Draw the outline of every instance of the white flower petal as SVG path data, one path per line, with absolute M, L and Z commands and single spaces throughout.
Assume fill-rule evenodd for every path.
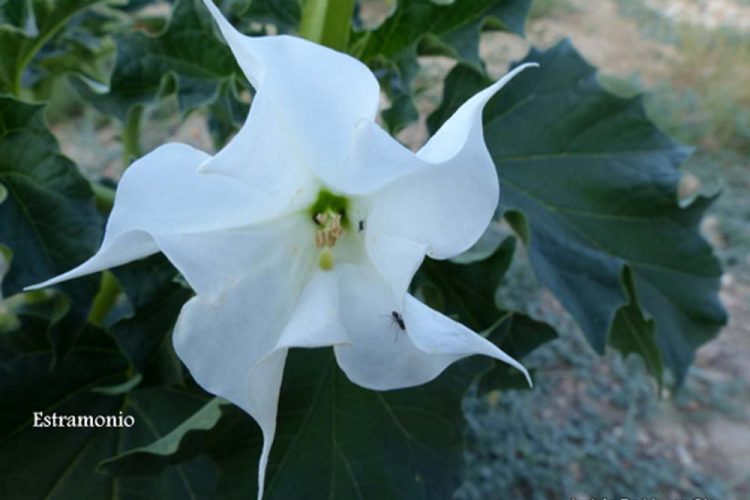
M 265 476 L 269 456 L 275 436 L 279 397 L 286 358 L 289 350 L 283 349 L 275 351 L 250 369 L 245 378 L 248 390 L 246 411 L 257 421 L 263 435 L 263 445 L 258 467 L 258 490 L 257 499 L 262 500 L 264 492 Z
M 423 261 L 426 253 L 427 246 L 408 238 L 397 237 L 373 231 L 366 231 L 366 249 L 372 263 L 386 282 L 389 284 L 394 297 L 404 297 L 414 276 Z
M 172 237 L 177 234 L 206 232 L 245 225 L 274 216 L 274 200 L 264 193 L 243 184 L 229 177 L 214 175 L 210 176 L 197 173 L 197 167 L 210 156 L 189 146 L 180 144 L 167 144 L 137 160 L 124 174 L 116 193 L 114 205 L 108 221 L 103 242 L 97 254 L 76 268 L 52 279 L 29 288 L 39 288 L 122 264 L 155 253 L 159 248 L 157 240 L 162 235 Z
M 462 357 L 478 354 L 490 356 L 510 365 L 522 372 L 531 386 L 531 379 L 526 369 L 517 361 L 508 355 L 491 342 L 459 323 L 427 306 L 411 295 L 407 295 L 405 301 L 404 320 L 409 327 L 410 338 L 419 349 L 427 353 L 441 355 L 450 354 Z
M 440 163 L 453 159 L 467 149 L 480 149 L 486 151 L 482 128 L 482 112 L 486 104 L 491 98 L 495 94 L 520 72 L 532 67 L 538 67 L 538 63 L 525 63 L 513 69 L 492 85 L 481 91 L 468 100 L 453 114 L 418 152 L 420 158 L 433 163 Z
M 229 177 L 204 175 L 197 172 L 197 167 L 211 156 L 187 145 L 174 143 L 161 146 L 133 163 L 125 172 L 118 186 L 113 209 L 108 224 L 108 232 L 119 233 L 136 228 L 152 233 L 169 233 L 200 232 L 245 225 L 269 219 L 279 215 L 274 209 L 274 201 L 263 191 L 244 185 Z
M 295 310 L 276 344 L 276 349 L 295 347 L 317 347 L 348 342 L 348 336 L 341 323 L 339 306 L 340 302 L 335 272 L 316 270 L 299 297 Z
M 264 135 L 274 150 L 280 147 L 288 148 L 327 184 L 335 186 L 335 179 L 340 175 L 352 154 L 356 126 L 361 120 L 374 121 L 379 101 L 379 86 L 374 76 L 364 64 L 352 57 L 304 40 L 289 36 L 247 37 L 231 26 L 211 0 L 204 0 L 240 66 L 258 92 L 251 106 L 266 106 L 276 114 L 279 123 L 272 123 L 272 129 L 284 130 L 282 137 L 275 132 Z M 259 127 L 258 131 L 246 134 L 260 137 L 265 123 L 258 123 L 253 118 L 244 127 Z M 219 170 L 224 168 L 217 160 L 215 165 L 207 168 Z M 238 174 L 238 169 L 229 169 L 228 173 Z M 283 140 L 283 146 L 276 145 Z
M 286 350 L 273 351 L 277 338 L 293 308 L 294 301 L 301 286 L 301 280 L 291 274 L 276 277 L 277 268 L 235 285 L 219 302 L 210 302 L 198 296 L 193 298 L 183 307 L 173 333 L 173 343 L 177 354 L 189 370 L 196 382 L 209 392 L 225 398 L 243 409 L 257 421 L 263 433 L 264 443 L 259 469 L 259 487 L 264 483 L 265 467 L 275 431 L 277 407 Z
M 305 165 L 303 153 L 297 150 L 295 144 L 287 130 L 283 127 L 277 112 L 271 100 L 263 98 L 267 88 L 263 87 L 256 95 L 245 123 L 234 138 L 213 157 L 207 160 L 200 168 L 200 172 L 230 175 L 255 188 L 261 190 L 274 200 L 277 212 L 290 212 L 313 202 L 317 192 L 318 183 Z
M 205 299 L 213 300 L 225 293 L 233 293 L 231 289 L 240 281 L 253 276 L 264 276 L 268 273 L 290 271 L 306 276 L 312 264 L 313 258 L 314 227 L 305 213 L 296 213 L 285 217 L 243 227 L 196 233 L 159 234 L 155 236 L 159 248 L 182 274 L 194 290 Z
M 159 251 L 158 247 L 151 236 L 141 231 L 131 231 L 111 238 L 106 247 L 102 246 L 95 255 L 78 266 L 66 272 L 49 279 L 43 282 L 25 287 L 25 291 L 41 289 L 69 280 L 97 272 L 148 256 Z
M 467 328 L 423 304 L 408 294 L 402 310 L 386 285 L 373 270 L 360 266 L 341 266 L 341 304 L 342 318 L 351 343 L 338 345 L 334 348 L 338 364 L 353 382 L 364 387 L 377 390 L 387 390 L 416 386 L 432 380 L 453 362 L 473 354 L 484 354 L 510 364 L 523 372 L 531 384 L 529 376 L 525 368 L 490 342 Z M 393 311 L 400 314 L 404 327 L 403 331 L 392 315 Z
M 275 431 L 278 401 L 284 362 L 288 347 L 317 347 L 347 341 L 346 335 L 338 319 L 338 298 L 335 278 L 332 273 L 315 272 L 310 280 L 309 264 L 304 257 L 295 262 L 279 252 L 266 265 L 256 269 L 254 274 L 237 283 L 215 302 L 196 296 L 184 306 L 174 330 L 173 341 L 177 354 L 189 369 L 196 382 L 209 392 L 223 397 L 245 410 L 259 423 L 264 435 L 264 443 L 259 468 L 259 499 L 262 493 L 265 470 Z
M 296 301 L 302 290 L 309 271 L 309 263 L 305 254 L 299 254 L 292 261 L 286 252 L 279 251 L 270 253 L 262 262 L 248 262 L 249 271 L 239 280 L 229 285 L 220 296 L 207 298 L 199 295 L 191 299 L 183 308 L 175 328 L 174 343 L 178 354 L 199 383 L 208 390 L 244 407 L 245 390 L 243 380 L 248 369 L 275 349 L 278 339 L 294 311 Z
M 412 152 L 388 134 L 376 123 L 370 120 L 361 120 L 356 127 L 354 148 L 345 168 L 339 168 L 337 172 L 326 173 L 326 181 L 335 189 L 351 195 L 365 194 L 370 193 L 399 178 L 431 165 L 420 159 Z
M 385 282 L 373 268 L 363 266 L 343 265 L 339 269 L 341 292 L 340 291 L 342 320 L 352 344 L 335 345 L 334 349 L 338 364 L 352 382 L 364 387 L 376 390 L 387 390 L 415 386 L 425 383 L 435 378 L 448 366 L 463 356 L 451 354 L 428 354 L 417 348 L 410 339 L 412 325 L 406 322 L 406 331 L 402 330 L 392 316 L 392 312 L 402 313 L 400 305 Z
M 412 172 L 385 186 L 370 197 L 371 211 L 368 220 L 370 230 L 399 237 L 409 238 L 427 245 L 427 255 L 439 259 L 450 258 L 468 249 L 483 234 L 497 207 L 499 195 L 499 185 L 495 167 L 484 142 L 482 123 L 482 110 L 487 101 L 513 76 L 533 64 L 527 64 L 518 67 L 496 83 L 479 93 L 463 104 L 419 152 L 417 157 L 433 165 Z

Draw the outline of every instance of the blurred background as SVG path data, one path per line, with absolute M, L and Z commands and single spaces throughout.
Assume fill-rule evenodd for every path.
M 534 0 L 525 40 L 503 33 L 486 33 L 481 48 L 493 76 L 503 75 L 510 61 L 521 58 L 533 44 L 545 49 L 567 36 L 589 61 L 600 69 L 600 80 L 610 91 L 626 96 L 644 93 L 648 112 L 660 127 L 696 150 L 685 165 L 681 193 L 686 199 L 698 192 L 723 192 L 705 219 L 703 229 L 725 265 L 721 297 L 730 314 L 730 322 L 718 339 L 702 348 L 681 392 L 660 395 L 638 359 L 623 360 L 613 351 L 605 361 L 593 353 L 573 323 L 550 295 L 538 287 L 524 259 L 517 259 L 498 300 L 551 322 L 565 335 L 535 352 L 526 363 L 536 369 L 536 390 L 468 397 L 465 403 L 470 426 L 467 477 L 457 496 L 462 499 L 511 498 L 537 499 L 560 498 L 563 492 L 576 492 L 578 498 L 601 497 L 687 498 L 750 499 L 750 302 L 750 36 L 750 0 Z M 123 165 L 117 130 L 109 118 L 80 105 L 75 91 L 59 81 L 48 117 L 63 149 L 89 175 L 118 177 Z M 148 111 L 143 147 L 145 151 L 172 138 L 209 150 L 212 144 L 202 117 L 195 115 L 181 123 L 174 102 L 169 100 L 159 108 Z M 439 104 L 442 93 L 441 82 L 453 62 L 436 57 L 423 59 L 417 84 L 423 118 Z M 387 1 L 364 0 L 361 12 L 364 23 L 378 24 L 393 5 Z M 399 139 L 415 149 L 427 138 L 423 121 L 400 132 Z
M 645 102 L 652 120 L 676 138 L 696 149 L 683 168 L 682 195 L 721 190 L 721 196 L 709 211 L 702 228 L 723 262 L 722 299 L 729 312 L 730 322 L 717 339 L 702 348 L 681 392 L 660 399 L 642 364 L 610 352 L 605 363 L 583 342 L 575 327 L 550 295 L 537 290 L 535 304 L 518 304 L 556 324 L 565 335 L 532 355 L 539 383 L 535 391 L 504 394 L 495 400 L 469 399 L 473 443 L 467 480 L 461 498 L 499 498 L 498 491 L 511 491 L 520 498 L 559 498 L 562 492 L 578 492 L 578 498 L 602 497 L 750 499 L 750 260 L 750 0 L 535 0 L 527 30 L 528 42 L 546 48 L 567 35 L 586 58 L 600 69 L 600 81 L 613 92 L 624 95 L 646 93 Z M 500 75 L 507 62 L 526 52 L 527 44 L 506 35 L 487 34 L 483 50 L 488 61 Z M 519 265 L 505 289 L 508 303 L 523 297 L 519 290 L 537 289 L 528 269 Z

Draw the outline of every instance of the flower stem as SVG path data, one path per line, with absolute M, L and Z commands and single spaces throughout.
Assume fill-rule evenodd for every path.
M 109 271 L 103 271 L 99 290 L 94 299 L 88 318 L 89 323 L 102 328 L 107 315 L 116 302 L 121 290 L 113 274 Z M 122 130 L 123 160 L 124 168 L 128 167 L 132 159 L 141 156 L 140 143 L 139 139 L 141 119 L 143 111 L 142 106 L 135 106 L 129 111 Z M 96 206 L 99 211 L 105 214 L 110 212 L 114 203 L 114 190 L 95 182 L 89 183 L 94 193 Z
M 354 7 L 354 0 L 304 0 L 299 35 L 309 40 L 339 51 L 345 51 L 348 46 L 352 15 Z
M 95 297 L 88 318 L 89 323 L 102 328 L 107 315 L 116 302 L 121 290 L 113 274 L 109 271 L 103 271 L 99 290 Z M 126 169 L 133 159 L 141 156 L 140 139 L 140 128 L 143 111 L 143 106 L 134 106 L 129 111 L 122 130 L 123 164 Z M 105 186 L 92 182 L 91 187 L 94 192 L 96 205 L 99 210 L 104 213 L 110 212 L 114 203 L 114 190 Z
M 129 111 L 125 122 L 123 125 L 122 135 L 123 157 L 123 164 L 126 169 L 132 160 L 142 155 L 140 144 L 140 129 L 143 110 L 143 106 L 134 106 Z
M 114 202 L 115 191 L 113 188 L 100 184 L 101 183 L 91 181 L 90 186 L 94 192 L 96 208 L 103 214 L 108 214 L 112 209 Z
M 94 299 L 88 318 L 88 322 L 96 326 L 100 327 L 104 326 L 104 322 L 107 315 L 116 302 L 121 290 L 113 274 L 109 271 L 103 271 L 99 290 Z

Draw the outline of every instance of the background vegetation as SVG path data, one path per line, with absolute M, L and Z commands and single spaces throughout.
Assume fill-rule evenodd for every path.
M 520 262 L 511 271 L 511 293 L 502 300 L 526 306 L 564 332 L 558 340 L 540 348 L 527 361 L 537 370 L 539 394 L 519 392 L 467 397 L 471 434 L 469 477 L 460 492 L 461 499 L 502 498 L 506 495 L 537 499 L 558 498 L 561 491 L 578 491 L 578 497 L 643 495 L 661 498 L 690 498 L 703 495 L 712 498 L 741 499 L 750 496 L 750 472 L 745 465 L 750 457 L 750 247 L 750 2 L 602 0 L 593 3 L 573 0 L 534 0 L 527 38 L 543 45 L 568 35 L 581 52 L 601 69 L 600 80 L 612 90 L 625 95 L 646 92 L 648 114 L 665 130 L 696 149 L 684 168 L 683 193 L 722 191 L 702 227 L 717 249 L 725 267 L 721 297 L 729 309 L 730 322 L 718 339 L 702 348 L 681 392 L 663 400 L 657 397 L 643 364 L 610 351 L 604 364 L 581 339 L 575 326 L 549 294 L 538 288 L 530 271 Z M 484 49 L 493 54 L 492 43 L 507 45 L 508 40 L 498 37 Z M 496 55 L 498 67 L 515 52 Z M 537 298 L 530 304 L 526 301 L 530 290 Z

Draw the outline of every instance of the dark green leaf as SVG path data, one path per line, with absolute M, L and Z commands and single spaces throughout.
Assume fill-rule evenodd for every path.
M 192 291 L 176 282 L 177 272 L 167 260 L 159 254 L 112 270 L 131 304 L 132 310 L 113 325 L 110 330 L 124 354 L 128 358 L 134 369 L 144 377 L 144 385 L 159 384 L 170 384 L 182 382 L 181 366 L 173 351 L 170 334 L 182 306 L 192 296 Z
M 270 461 L 266 486 L 268 499 L 285 499 L 297 497 L 301 491 L 315 492 L 322 498 L 398 498 L 421 499 L 449 498 L 460 482 L 463 463 L 463 419 L 461 401 L 470 382 L 488 366 L 488 360 L 476 358 L 450 367 L 446 373 L 431 383 L 412 389 L 384 392 L 366 390 L 351 383 L 339 369 L 330 350 L 292 351 L 284 382 L 286 390 L 280 402 L 280 425 Z M 227 480 L 219 486 L 229 489 L 231 482 Z
M 245 121 L 248 115 L 249 109 L 249 105 L 241 100 L 232 85 L 223 85 L 220 90 L 218 97 L 210 106 L 209 110 L 208 125 L 215 147 L 218 149 L 222 148 L 228 141 L 239 129 Z
M 383 88 L 391 100 L 390 107 L 382 111 L 383 122 L 394 135 L 406 126 L 419 119 L 419 112 L 416 107 L 415 96 L 412 86 L 419 70 L 416 46 L 405 51 L 392 59 L 379 58 L 372 61 L 369 64 L 375 72 L 379 79 Z
M 221 405 L 223 401 L 217 397 L 209 401 L 167 434 L 145 446 L 128 450 L 103 462 L 99 469 L 109 474 L 117 476 L 134 476 L 157 475 L 170 465 L 179 464 L 194 457 L 206 447 L 205 435 L 215 427 L 222 415 Z
M 9 98 L 0 98 L 0 182 L 8 192 L 8 197 L 0 206 L 0 241 L 13 251 L 14 257 L 9 273 L 2 282 L 5 297 L 18 291 L 23 287 L 48 278 L 71 268 L 89 257 L 97 247 L 101 237 L 101 221 L 94 207 L 92 191 L 73 163 L 61 155 L 57 142 L 44 124 L 43 107 L 22 103 Z
M 152 302 L 159 299 L 166 291 L 174 285 L 179 273 L 162 253 L 160 253 L 111 269 L 134 311 L 145 308 Z
M 82 13 L 70 20 L 60 32 L 37 53 L 29 65 L 23 82 L 25 86 L 33 87 L 35 97 L 47 99 L 54 84 L 60 76 L 73 74 L 96 91 L 101 92 L 107 88 L 115 51 L 114 43 L 102 26 L 106 26 L 108 19 L 90 10 Z
M 629 303 L 623 306 L 617 311 L 610 334 L 609 343 L 624 356 L 634 353 L 642 357 L 647 368 L 657 381 L 661 382 L 663 377 L 663 363 L 662 356 L 656 341 L 656 325 L 653 319 L 645 317 L 640 306 L 634 287 L 632 272 L 628 267 L 623 270 L 623 281 L 628 295 Z
M 0 490 L 6 498 L 93 498 L 178 498 L 204 496 L 216 486 L 214 468 L 203 459 L 183 464 L 156 477 L 144 479 L 121 479 L 95 473 L 98 462 L 128 449 L 142 446 L 164 435 L 203 405 L 205 400 L 190 394 L 163 388 L 138 389 L 125 395 L 112 396 L 101 390 L 128 381 L 128 365 L 104 331 L 92 328 L 84 331 L 70 350 L 50 372 L 49 367 L 53 354 L 42 327 L 37 329 L 22 315 L 22 330 L 0 335 L 0 398 L 3 402 L 0 412 Z M 76 427 L 44 426 L 44 417 L 51 418 L 65 416 L 66 422 L 79 416 L 111 416 L 117 422 L 120 417 L 133 416 L 133 427 Z M 13 337 L 25 339 L 23 343 L 15 342 Z M 34 427 L 35 417 L 42 427 Z
M 4 299 L 0 305 L 5 318 L 0 326 L 0 389 L 12 383 L 14 374 L 17 366 L 27 362 L 28 358 L 18 356 L 18 352 L 26 352 L 47 351 L 52 344 L 49 334 L 52 329 L 68 311 L 70 302 L 65 295 L 48 291 L 41 291 L 23 295 L 17 295 L 8 299 Z M 50 358 L 47 366 L 51 365 L 55 358 Z M 23 371 L 22 367 L 18 368 Z
M 414 281 L 419 294 L 428 304 L 478 332 L 487 332 L 487 338 L 514 358 L 519 360 L 541 345 L 558 337 L 555 330 L 546 323 L 534 320 L 521 313 L 510 312 L 499 309 L 495 299 L 498 288 L 511 263 L 517 240 L 513 237 L 506 237 L 487 258 L 464 263 L 444 261 L 425 260 Z M 528 388 L 528 384 L 522 373 L 506 364 L 495 362 L 494 368 L 480 378 L 480 390 L 484 392 L 495 389 Z M 499 232 L 488 231 L 483 240 L 498 237 Z M 471 254 L 482 254 L 475 249 Z
M 480 30 L 485 29 L 501 29 L 522 35 L 531 0 L 457 0 L 445 6 L 431 0 L 400 0 L 390 17 L 374 30 L 355 33 L 351 51 L 363 61 L 374 68 L 391 100 L 391 107 L 382 114 L 389 129 L 395 132 L 418 117 L 413 101 L 412 83 L 418 69 L 417 55 L 442 54 L 481 67 L 482 63 L 479 56 Z
M 53 2 L 42 0 L 34 0 L 30 2 L 9 2 L 14 5 L 0 10 L 10 17 L 16 20 L 13 24 L 0 25 L 0 91 L 5 91 L 17 95 L 20 91 L 24 70 L 35 55 L 66 23 L 71 17 L 100 0 L 57 0 Z
M 523 313 L 509 312 L 501 319 L 488 335 L 488 339 L 497 345 L 515 359 L 520 360 L 537 348 L 546 343 L 555 340 L 558 336 L 556 331 L 547 323 L 533 319 Z M 498 389 L 528 389 L 529 385 L 522 373 L 507 364 L 497 362 L 493 369 L 486 373 L 480 378 L 478 386 L 480 393 Z
M 391 59 L 409 48 L 417 46 L 427 36 L 433 40 L 429 47 L 439 46 L 447 55 L 481 65 L 478 52 L 480 30 L 484 27 L 501 28 L 519 35 L 523 34 L 525 20 L 531 2 L 523 0 L 457 0 L 448 4 L 441 5 L 430 0 L 401 0 L 391 15 L 373 31 L 358 33 L 352 48 L 366 61 L 382 56 Z
M 16 352 L 29 350 L 44 349 L 55 343 L 54 335 L 61 320 L 66 316 L 70 309 L 70 300 L 66 295 L 56 292 L 46 290 L 16 295 L 2 302 L 2 308 L 6 317 L 0 330 L 4 335 L 1 340 L 0 355 L 0 362 L 14 360 Z M 6 365 L 2 370 L 7 372 L 7 376 L 11 377 L 12 371 Z M 24 334 L 25 330 L 30 330 L 34 334 Z M 28 344 L 38 346 L 33 348 L 27 348 Z M 50 365 L 56 361 L 54 357 L 50 361 Z
M 386 392 L 369 391 L 352 384 L 339 369 L 329 349 L 302 350 L 291 350 L 285 372 L 279 408 L 277 436 L 271 454 L 266 481 L 266 499 L 314 498 L 421 499 L 450 498 L 459 481 L 463 460 L 463 423 L 461 401 L 468 384 L 489 366 L 487 360 L 477 358 L 455 364 L 436 380 L 418 388 Z M 252 419 L 235 406 L 222 406 L 223 417 L 216 423 L 215 408 L 209 407 L 192 422 L 174 430 L 170 437 L 103 465 L 111 472 L 129 474 L 143 472 L 140 461 L 153 465 L 156 471 L 181 459 L 192 459 L 202 448 L 220 468 L 220 480 L 215 496 L 224 499 L 252 497 L 257 488 L 256 473 L 261 443 L 260 431 Z
M 43 107 L 21 103 L 10 98 L 0 97 L 0 182 L 7 191 L 7 197 L 0 207 L 0 242 L 14 252 L 10 268 L 2 282 L 3 296 L 7 297 L 20 291 L 23 287 L 37 283 L 75 267 L 94 253 L 101 239 L 102 221 L 94 206 L 93 194 L 88 184 L 71 161 L 61 155 L 56 141 L 44 124 Z M 72 335 L 80 322 L 86 315 L 92 299 L 97 290 L 98 277 L 88 277 L 62 284 L 58 287 L 71 297 L 73 315 L 61 325 L 65 335 Z
M 214 23 L 199 0 L 177 0 L 167 30 L 155 38 L 139 33 L 133 33 L 117 37 L 117 57 L 111 80 L 109 93 L 98 95 L 82 85 L 77 86 L 102 112 L 116 116 L 124 122 L 131 107 L 153 103 L 161 93 L 176 87 L 177 98 L 181 111 L 187 112 L 199 106 L 213 102 L 218 97 L 220 87 L 227 84 L 239 70 L 231 53 L 226 46 L 214 33 Z
M 267 498 L 292 498 L 301 491 L 314 491 L 324 498 L 408 498 L 415 499 L 449 498 L 459 482 L 463 459 L 463 418 L 460 403 L 468 384 L 487 367 L 487 360 L 475 359 L 453 366 L 434 382 L 416 388 L 381 393 L 363 389 L 351 383 L 338 368 L 330 350 L 298 351 L 291 352 L 284 382 L 285 389 L 280 402 L 280 427 L 271 457 L 267 481 Z M 226 493 L 232 492 L 236 477 L 219 485 Z M 236 467 L 238 455 L 226 454 L 223 458 Z
M 414 284 L 418 289 L 428 287 L 428 291 L 422 291 L 428 304 L 449 316 L 455 317 L 462 323 L 476 331 L 483 331 L 493 326 L 503 314 L 498 308 L 495 302 L 495 294 L 511 262 L 516 244 L 514 237 L 507 237 L 488 259 L 468 264 L 462 264 L 449 261 L 438 261 L 427 258 L 415 278 Z M 433 291 L 431 296 L 429 290 Z
M 32 0 L 2 0 L 0 3 L 0 29 L 14 30 L 27 37 L 31 38 L 38 35 L 38 29 L 32 4 Z
M 0 380 L 0 390 L 4 404 L 0 416 L 0 440 L 13 436 L 32 424 L 32 411 L 43 410 L 65 403 L 64 396 L 87 391 L 97 386 L 118 383 L 124 381 L 126 365 L 110 339 L 100 331 L 86 330 L 70 351 L 53 369 L 49 370 L 53 357 L 50 343 L 46 336 L 46 324 L 37 307 L 37 314 L 20 314 L 21 326 L 19 330 L 4 333 L 0 338 L 2 353 L 2 376 Z M 52 318 L 47 318 L 46 322 L 51 322 Z
M 607 93 L 597 82 L 595 69 L 584 61 L 567 41 L 545 52 L 533 50 L 525 60 L 539 62 L 542 68 L 527 70 L 507 85 L 489 104 L 485 112 L 485 137 L 500 175 L 503 208 L 516 211 L 513 226 L 528 228 L 530 261 L 540 281 L 550 288 L 580 325 L 592 345 L 601 352 L 613 327 L 619 332 L 625 317 L 616 313 L 630 302 L 621 278 L 624 267 L 631 270 L 638 302 L 646 315 L 656 321 L 656 345 L 679 383 L 699 346 L 714 337 L 726 318 L 718 299 L 720 266 L 697 228 L 710 199 L 699 197 L 686 207 L 679 206 L 677 186 L 680 175 L 677 168 L 688 153 L 656 128 L 645 114 L 640 98 L 622 99 Z M 432 131 L 462 102 L 489 82 L 474 68 L 462 64 L 453 70 L 446 81 L 444 104 L 429 120 Z M 654 354 L 638 350 L 649 365 Z

